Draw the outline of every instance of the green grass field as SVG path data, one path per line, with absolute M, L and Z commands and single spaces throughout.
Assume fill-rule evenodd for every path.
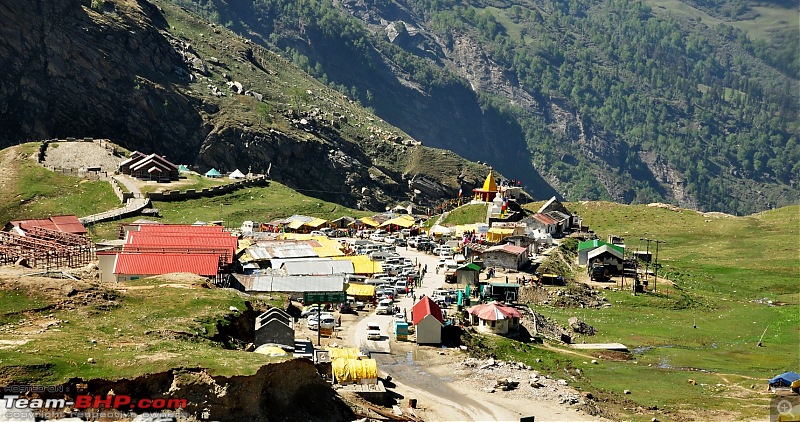
M 448 226 L 453 226 L 481 222 L 485 223 L 488 209 L 488 204 L 470 204 L 468 205 L 464 205 L 453 210 L 444 218 L 441 224 Z
M 301 194 L 277 182 L 272 182 L 267 187 L 249 187 L 233 192 L 215 197 L 174 202 L 154 202 L 153 207 L 159 209 L 162 218 L 150 218 L 165 223 L 191 224 L 197 221 L 222 221 L 226 227 L 237 228 L 245 221 L 266 222 L 296 214 L 301 214 L 330 220 L 345 216 L 357 218 L 376 214 L 375 213 L 352 209 Z M 89 229 L 94 239 L 117 239 L 120 223 L 133 221 L 141 217 L 134 217 L 125 219 L 96 224 Z
M 8 161 L 8 172 L 13 175 L 6 183 L 11 185 L 0 190 L 0 220 L 5 222 L 16 219 L 45 218 L 54 215 L 75 214 L 81 217 L 104 211 L 119 206 L 119 200 L 115 195 L 108 182 L 88 180 L 56 173 L 38 165 L 34 160 L 26 159 Z M 27 157 L 36 151 L 38 144 L 32 143 L 1 151 L 0 154 L 20 154 Z
M 611 307 L 602 309 L 566 309 L 541 305 L 534 309 L 564 325 L 570 317 L 576 316 L 597 329 L 597 336 L 578 338 L 578 342 L 620 342 L 635 351 L 627 362 L 601 359 L 599 365 L 583 365 L 587 358 L 564 353 L 559 368 L 545 368 L 564 378 L 563 367 L 571 365 L 582 370 L 578 379 L 583 387 L 608 399 L 612 410 L 636 419 L 648 419 L 654 415 L 660 420 L 683 419 L 694 412 L 701 419 L 714 419 L 730 414 L 735 419 L 766 418 L 771 395 L 766 393 L 766 379 L 800 365 L 800 310 L 798 242 L 800 238 L 800 206 L 793 206 L 745 217 L 702 214 L 687 210 L 676 211 L 642 205 L 629 206 L 610 203 L 593 202 L 566 204 L 571 211 L 582 216 L 585 223 L 603 239 L 609 234 L 625 237 L 628 250 L 645 249 L 641 238 L 666 240 L 659 250 L 659 262 L 664 266 L 660 276 L 670 279 L 674 285 L 661 280 L 657 292 L 633 296 L 629 291 L 604 291 Z M 520 353 L 508 345 L 508 354 L 529 362 L 537 353 Z M 657 406 L 659 410 L 642 414 L 630 413 L 631 404 L 647 409 Z M 631 389 L 634 394 L 619 396 L 624 389 Z M 699 385 L 689 385 L 688 379 L 696 380 Z M 757 347 L 763 333 L 763 347 Z
M 154 279 L 126 283 L 127 291 L 116 291 L 97 286 L 93 287 L 83 286 L 82 292 L 97 293 L 94 299 L 61 308 L 63 297 L 44 296 L 18 287 L 2 291 L 0 321 L 25 309 L 24 318 L 33 325 L 46 321 L 59 321 L 43 333 L 25 336 L 30 340 L 22 345 L 0 347 L 0 373 L 5 381 L 44 383 L 61 383 L 72 377 L 117 379 L 164 371 L 180 367 L 202 367 L 221 375 L 252 374 L 269 359 L 265 356 L 228 348 L 218 341 L 211 340 L 221 327 L 227 326 L 246 308 L 245 297 L 234 291 L 204 288 L 196 285 L 192 288 L 167 287 L 162 284 L 176 282 Z M 263 300 L 256 297 L 247 298 L 256 309 L 268 304 L 280 305 L 284 297 L 277 295 L 271 300 Z M 0 340 L 20 338 L 6 330 L 0 336 Z M 57 305 L 53 308 L 37 311 L 42 305 Z M 233 305 L 241 311 L 230 311 Z M 95 363 L 87 362 L 92 357 Z

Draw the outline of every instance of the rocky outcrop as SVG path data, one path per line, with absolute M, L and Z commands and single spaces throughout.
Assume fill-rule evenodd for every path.
M 350 421 L 356 419 L 354 413 L 319 375 L 312 362 L 306 359 L 292 359 L 287 361 L 265 364 L 254 375 L 230 376 L 217 376 L 202 368 L 185 368 L 145 375 L 132 379 L 109 380 L 105 379 L 73 379 L 63 385 L 65 393 L 60 393 L 57 398 L 75 399 L 75 394 L 91 394 L 98 397 L 109 395 L 128 395 L 135 399 L 143 398 L 186 399 L 186 408 L 180 413 L 201 420 L 240 421 L 246 420 L 255 422 L 280 420 L 327 421 Z M 41 398 L 50 398 L 47 393 L 42 393 Z
M 65 138 L 70 136 L 114 139 L 129 148 L 147 151 L 163 151 L 169 149 L 185 152 L 177 160 L 190 160 L 204 136 L 203 122 L 197 110 L 198 100 L 169 87 L 187 83 L 189 71 L 182 58 L 157 29 L 165 25 L 163 18 L 149 2 L 132 0 L 100 3 L 107 5 L 95 11 L 88 0 L 43 1 L 10 0 L 0 3 L 0 60 L 4 65 L 0 77 L 0 148 L 21 139 Z

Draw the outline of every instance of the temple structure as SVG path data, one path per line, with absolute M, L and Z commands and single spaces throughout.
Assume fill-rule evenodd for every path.
M 497 185 L 495 180 L 493 176 L 493 172 L 490 166 L 489 172 L 482 187 L 473 189 L 474 196 L 473 200 L 476 202 L 491 202 L 497 193 Z

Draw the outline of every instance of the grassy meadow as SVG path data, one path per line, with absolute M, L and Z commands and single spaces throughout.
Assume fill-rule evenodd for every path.
M 766 392 L 766 379 L 800 366 L 800 262 L 797 243 L 800 238 L 800 206 L 793 206 L 745 217 L 634 205 L 592 202 L 567 204 L 569 209 L 583 217 L 585 223 L 603 239 L 609 234 L 625 237 L 628 250 L 645 249 L 639 238 L 665 240 L 659 250 L 659 263 L 663 266 L 657 291 L 634 296 L 629 290 L 603 291 L 611 307 L 599 309 L 534 306 L 536 310 L 564 325 L 574 315 L 598 330 L 594 337 L 580 337 L 575 341 L 591 343 L 617 342 L 625 344 L 633 352 L 628 359 L 600 358 L 598 366 L 583 363 L 604 353 L 565 350 L 558 365 L 546 364 L 545 368 L 561 378 L 574 377 L 580 386 L 607 400 L 612 410 L 636 419 L 682 420 L 692 415 L 703 420 L 728 416 L 738 419 L 766 418 L 772 394 Z M 540 352 L 521 352 L 506 344 L 505 353 L 528 362 Z M 620 394 L 627 389 L 633 392 L 629 395 Z
M 227 325 L 247 308 L 244 300 L 249 300 L 255 308 L 263 308 L 266 304 L 281 305 L 283 298 L 280 294 L 270 298 L 245 297 L 234 291 L 205 288 L 197 284 L 183 282 L 176 286 L 176 280 L 145 279 L 126 283 L 126 290 L 113 290 L 98 286 L 79 285 L 76 297 L 85 299 L 72 301 L 60 295 L 43 294 L 47 287 L 37 290 L 9 283 L 4 275 L 0 280 L 0 321 L 9 321 L 9 317 L 25 318 L 26 324 L 18 323 L 18 330 L 23 331 L 29 327 L 50 326 L 42 332 L 25 335 L 28 341 L 23 344 L 0 345 L 0 379 L 38 384 L 61 383 L 73 377 L 117 379 L 164 371 L 180 367 L 203 367 L 218 375 L 252 374 L 269 358 L 265 356 L 224 347 L 217 337 L 218 327 Z M 0 334 L 0 340 L 11 340 L 21 338 L 19 334 L 13 334 L 14 328 L 6 326 Z M 25 283 L 37 285 L 37 279 Z M 46 279 L 44 285 L 54 282 Z M 240 311 L 231 311 L 232 305 Z
M 0 162 L 4 163 L 3 187 L 0 191 L 0 219 L 4 222 L 17 219 L 46 218 L 52 215 L 73 214 L 84 216 L 104 211 L 119 206 L 120 201 L 115 195 L 108 182 L 102 181 L 93 181 L 57 173 L 40 166 L 31 157 L 37 150 L 39 143 L 29 143 L 0 151 Z

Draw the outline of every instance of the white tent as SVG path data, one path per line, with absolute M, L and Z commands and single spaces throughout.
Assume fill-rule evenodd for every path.
M 446 227 L 436 224 L 429 231 L 430 234 L 435 235 L 449 235 L 454 231 L 450 228 Z
M 230 179 L 243 179 L 246 177 L 245 176 L 240 170 L 236 169 L 236 170 L 232 172 L 229 176 Z

